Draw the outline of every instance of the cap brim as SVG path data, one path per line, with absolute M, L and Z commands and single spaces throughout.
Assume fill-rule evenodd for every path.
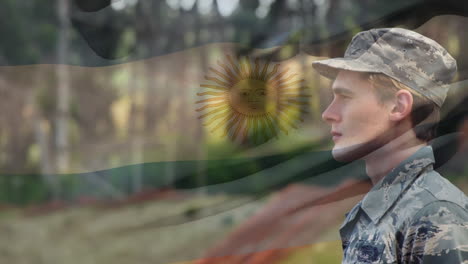
M 316 61 L 312 63 L 313 68 L 320 74 L 330 79 L 334 79 L 337 75 L 340 70 L 345 70 L 361 72 L 365 72 L 380 73 L 381 71 L 356 59 L 346 58 L 333 58 L 324 60 Z

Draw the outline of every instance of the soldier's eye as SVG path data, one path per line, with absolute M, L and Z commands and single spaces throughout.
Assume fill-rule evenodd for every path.
M 351 96 L 343 94 L 336 94 L 335 97 L 339 99 L 351 99 Z

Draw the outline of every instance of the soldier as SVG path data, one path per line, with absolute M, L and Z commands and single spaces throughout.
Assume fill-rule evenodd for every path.
M 361 32 L 354 36 L 343 57 L 313 62 L 313 67 L 321 74 L 334 80 L 332 87 L 334 99 L 321 116 L 331 127 L 331 133 L 335 144 L 332 151 L 334 158 L 341 161 L 365 160 L 366 171 L 374 186 L 355 207 L 348 213 L 340 230 L 344 254 L 343 263 L 468 263 L 468 199 L 464 193 L 433 170 L 434 158 L 432 149 L 428 142 L 435 137 L 435 126 L 450 83 L 457 70 L 456 62 L 443 47 L 434 41 L 413 31 L 397 28 L 382 28 Z

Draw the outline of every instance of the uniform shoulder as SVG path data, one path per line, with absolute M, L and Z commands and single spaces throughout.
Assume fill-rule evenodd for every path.
M 443 204 L 454 204 L 468 212 L 468 198 L 463 191 L 462 191 L 449 181 L 443 177 L 436 171 L 430 171 L 422 175 L 416 180 L 414 185 L 417 186 L 418 189 L 423 190 L 428 193 L 433 198 L 427 200 L 424 207 L 429 206 L 428 208 L 439 206 Z
M 422 208 L 416 212 L 413 218 L 413 223 L 421 221 L 429 221 L 440 224 L 448 224 L 453 223 L 464 224 L 468 227 L 468 210 L 462 207 L 458 204 L 454 203 L 450 201 L 441 200 L 437 200 L 427 204 Z
M 405 232 L 399 235 L 399 244 L 402 253 L 403 263 L 466 263 L 463 261 L 468 259 L 468 211 L 453 202 L 447 201 L 437 200 L 426 205 L 416 213 Z

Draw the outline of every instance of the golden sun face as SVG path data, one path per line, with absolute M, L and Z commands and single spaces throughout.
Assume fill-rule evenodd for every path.
M 241 80 L 232 86 L 228 95 L 228 100 L 232 108 L 237 112 L 244 115 L 251 116 L 257 116 L 262 115 L 268 113 L 270 109 L 267 108 L 267 103 L 275 102 L 277 98 L 276 90 L 265 82 L 260 80 L 248 79 Z
M 206 119 L 204 125 L 210 128 L 211 132 L 223 131 L 223 136 L 229 136 L 233 141 L 251 145 L 264 143 L 274 137 L 278 137 L 280 130 L 286 135 L 291 127 L 297 129 L 296 123 L 302 120 L 301 115 L 308 113 L 307 108 L 309 95 L 304 94 L 303 79 L 298 79 L 296 74 L 288 74 L 289 69 L 279 71 L 280 64 L 276 64 L 271 70 L 269 61 L 261 65 L 258 59 L 252 64 L 248 57 L 236 62 L 228 54 L 227 59 L 229 63 L 225 64 L 218 61 L 219 69 L 209 68 L 213 75 L 204 77 L 207 83 L 201 85 L 204 91 L 196 94 L 202 99 L 196 102 L 202 106 L 195 111 L 202 113 L 199 119 Z

